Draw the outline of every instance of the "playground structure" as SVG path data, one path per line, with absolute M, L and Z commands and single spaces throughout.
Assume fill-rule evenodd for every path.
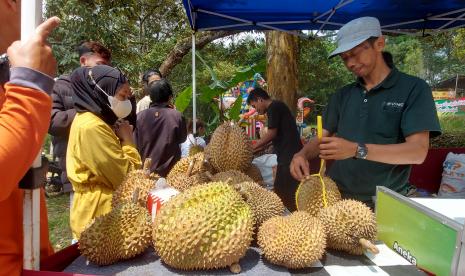
M 311 111 L 311 107 L 305 106 L 305 104 L 309 104 L 310 105 L 315 103 L 314 101 L 309 98 L 305 97 L 302 97 L 298 99 L 297 106 L 297 111 L 296 122 L 299 132 L 300 136 L 303 137 L 304 135 L 303 131 L 306 126 L 308 126 L 304 123 L 304 119 L 309 115 Z

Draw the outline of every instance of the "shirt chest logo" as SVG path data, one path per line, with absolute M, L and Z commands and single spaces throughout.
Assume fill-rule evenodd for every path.
M 401 112 L 403 109 L 405 104 L 406 103 L 402 102 L 384 101 L 382 104 L 382 108 L 384 111 L 391 112 Z

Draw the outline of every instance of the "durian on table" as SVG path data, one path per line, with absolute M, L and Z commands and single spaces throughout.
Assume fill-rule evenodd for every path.
M 196 153 L 198 154 L 180 159 L 173 167 L 168 174 L 166 179 L 169 185 L 174 188 L 180 191 L 183 191 L 193 186 L 209 182 L 209 178 L 207 177 L 206 172 L 210 169 L 209 165 L 206 160 L 203 152 Z
M 324 181 L 324 188 L 319 177 L 320 176 L 310 176 L 301 181 L 296 192 L 296 202 L 297 210 L 301 211 L 305 211 L 314 216 L 318 216 L 320 210 L 324 208 L 324 201 L 323 196 L 326 196 L 326 203 L 328 207 L 341 200 L 341 195 L 335 182 L 330 178 L 323 175 L 322 180 Z M 325 194 L 323 194 L 323 187 L 325 190 Z
M 121 204 L 125 201 L 131 201 L 133 197 L 134 192 L 138 189 L 138 202 L 140 206 L 145 207 L 146 205 L 148 195 L 150 191 L 156 186 L 156 182 L 160 177 L 159 175 L 152 173 L 151 175 L 149 170 L 152 162 L 150 158 L 146 158 L 144 162 L 143 168 L 140 170 L 134 170 L 128 173 L 125 179 L 122 183 L 116 190 L 113 194 L 112 199 L 112 208 L 114 208 Z
M 241 171 L 233 170 L 228 170 L 230 171 L 226 171 L 217 173 L 210 177 L 211 182 L 216 182 L 220 181 L 223 182 L 227 182 L 231 184 L 235 184 L 243 182 L 253 182 L 253 179 L 248 176 L 242 172 Z
M 258 234 L 258 243 L 262 252 L 266 259 L 272 263 L 293 269 L 309 267 L 315 262 L 322 258 L 325 251 L 326 243 L 326 237 L 325 230 L 321 222 L 316 218 L 305 212 L 297 211 L 288 216 L 280 216 L 274 217 L 264 222 L 259 229 Z
M 377 230 L 375 216 L 371 209 L 362 202 L 354 200 L 342 200 L 327 208 L 322 209 L 318 217 L 323 224 L 327 235 L 327 243 L 329 248 L 340 250 L 356 255 L 362 255 L 365 249 L 370 251 L 375 254 L 379 252 L 376 246 L 373 244 L 376 238 Z
M 260 170 L 256 165 L 252 164 L 244 171 L 245 174 L 251 178 L 252 178 L 253 181 L 262 186 L 264 186 L 264 181 Z
M 244 256 L 251 243 L 253 231 L 253 218 L 251 209 L 231 185 L 219 181 L 192 187 L 172 198 L 162 206 L 155 219 L 153 230 L 153 242 L 155 250 L 164 263 L 174 268 L 183 270 L 212 269 L 228 267 L 233 270 L 237 269 L 239 260 Z
M 188 156 L 192 156 L 200 152 L 204 152 L 204 148 L 201 146 L 197 144 L 191 146 L 188 152 Z
M 233 186 L 236 190 L 241 195 L 244 200 L 251 208 L 253 214 L 256 230 L 265 221 L 271 218 L 276 216 L 280 216 L 284 215 L 285 207 L 281 200 L 277 194 L 262 187 L 258 184 L 254 182 L 240 182 L 242 183 L 233 184 Z
M 213 133 L 210 141 L 205 150 L 206 157 L 210 163 L 217 172 L 222 172 L 231 170 L 246 171 L 251 164 L 253 157 L 251 144 L 242 128 L 237 125 L 230 122 L 225 122 L 218 127 Z
M 136 188 L 133 201 L 124 201 L 119 204 L 108 213 L 102 216 L 96 217 L 86 228 L 80 235 L 79 244 L 79 249 L 82 255 L 86 257 L 89 261 L 98 265 L 109 265 L 121 260 L 129 259 L 143 252 L 150 246 L 151 242 L 152 225 L 150 216 L 146 208 L 140 206 L 137 202 L 137 197 L 139 193 Z

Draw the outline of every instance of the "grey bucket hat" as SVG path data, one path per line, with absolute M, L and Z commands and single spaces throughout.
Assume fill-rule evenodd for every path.
M 336 50 L 331 53 L 328 58 L 331 58 L 339 54 L 350 50 L 355 47 L 359 45 L 371 37 L 380 37 L 382 34 L 379 19 L 372 17 L 362 17 L 353 20 L 345 24 L 338 32 L 336 41 L 338 46 Z

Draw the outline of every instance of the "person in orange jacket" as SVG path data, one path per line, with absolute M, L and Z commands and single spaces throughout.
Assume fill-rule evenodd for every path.
M 49 34 L 59 23 L 59 19 L 55 17 L 51 18 L 40 25 L 28 40 L 21 42 L 17 41 L 20 37 L 20 22 L 21 0 L 0 0 L 0 56 L 7 51 L 11 68 L 4 63 L 1 67 L 0 100 L 0 177 L 0 221 L 2 225 L 0 229 L 0 275 L 20 275 L 22 270 L 23 256 L 23 190 L 18 189 L 18 184 L 32 164 L 42 145 L 50 123 L 51 101 L 49 94 L 52 90 L 54 82 L 53 77 L 56 71 L 56 62 L 53 56 L 51 48 L 46 41 Z M 40 229 L 41 239 L 41 257 L 46 257 L 53 253 L 49 240 L 47 214 L 44 195 L 42 191 L 41 200 L 41 225 Z

